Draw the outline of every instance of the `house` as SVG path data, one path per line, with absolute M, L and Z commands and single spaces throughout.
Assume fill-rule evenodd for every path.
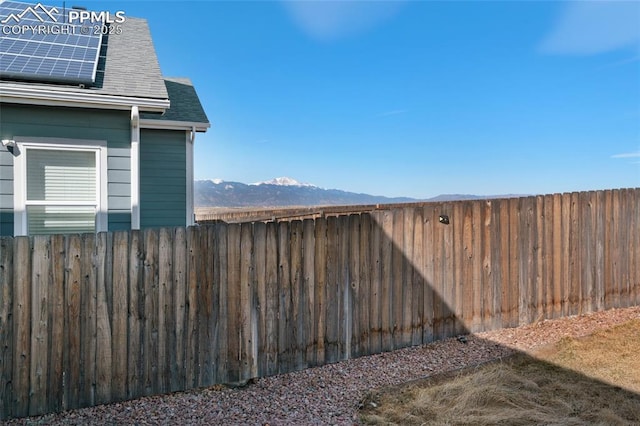
M 81 14 L 78 10 L 8 1 L 0 2 L 0 155 L 0 236 L 110 231 L 170 226 L 187 226 L 193 224 L 193 146 L 197 133 L 206 131 L 210 125 L 194 87 L 188 79 L 162 77 L 147 21 L 118 13 L 114 19 L 103 13 Z

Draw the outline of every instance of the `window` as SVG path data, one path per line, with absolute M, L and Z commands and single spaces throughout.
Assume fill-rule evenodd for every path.
M 14 177 L 17 181 L 18 190 L 14 192 L 16 199 L 16 214 L 15 235 L 24 235 L 82 233 L 106 230 L 106 216 L 103 212 L 106 207 L 106 171 L 106 157 L 106 148 L 89 146 L 29 144 L 21 144 Z

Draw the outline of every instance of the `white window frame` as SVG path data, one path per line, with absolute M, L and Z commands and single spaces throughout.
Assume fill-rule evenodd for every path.
M 59 201 L 53 202 L 27 201 L 27 187 L 26 183 L 27 173 L 27 150 L 32 149 L 70 151 L 85 151 L 95 152 L 97 180 L 96 185 L 96 232 L 104 232 L 108 230 L 108 213 L 107 209 L 108 199 L 108 177 L 107 168 L 108 158 L 107 141 L 58 138 L 22 137 L 14 137 L 18 148 L 18 154 L 14 159 L 14 236 L 24 236 L 28 235 L 27 205 L 80 205 L 84 203 Z

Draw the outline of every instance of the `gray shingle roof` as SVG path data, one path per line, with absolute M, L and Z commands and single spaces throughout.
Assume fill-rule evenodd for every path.
M 169 95 L 170 103 L 170 108 L 165 111 L 163 115 L 157 114 L 141 114 L 141 118 L 156 119 L 166 121 L 177 121 L 197 123 L 209 123 L 209 121 L 191 81 L 187 78 L 171 78 L 165 77 L 164 81 Z
M 107 40 L 106 59 L 104 63 L 104 74 L 101 81 L 102 87 L 95 89 L 99 92 L 111 95 L 131 96 L 164 99 L 168 97 L 148 25 L 146 20 L 128 17 L 122 25 L 122 33 L 109 35 Z

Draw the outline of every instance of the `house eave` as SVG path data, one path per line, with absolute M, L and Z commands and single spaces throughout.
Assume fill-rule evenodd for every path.
M 194 129 L 198 132 L 205 132 L 211 127 L 210 123 L 195 122 L 177 121 L 168 120 L 150 119 L 140 119 L 140 127 L 147 129 L 176 130 L 181 130 L 190 131 Z
M 0 101 L 4 102 L 48 106 L 80 107 L 89 108 L 129 110 L 135 105 L 142 111 L 149 112 L 164 112 L 170 105 L 169 99 L 163 99 L 110 95 L 91 92 L 87 92 L 52 90 L 48 88 L 36 87 L 0 82 Z

